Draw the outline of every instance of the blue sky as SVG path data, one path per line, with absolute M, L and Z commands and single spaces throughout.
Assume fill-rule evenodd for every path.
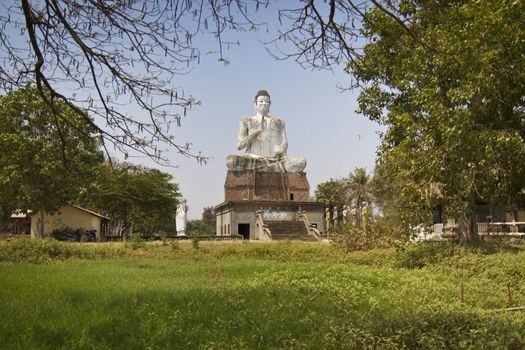
M 186 95 L 191 94 L 203 103 L 191 109 L 182 121 L 182 127 L 173 131 L 178 144 L 192 143 L 194 152 L 200 152 L 210 158 L 207 165 L 200 165 L 193 159 L 184 158 L 174 151 L 168 154 L 172 164 L 178 167 L 159 167 L 164 171 L 171 173 L 180 187 L 182 194 L 188 201 L 190 219 L 200 218 L 204 206 L 215 206 L 224 200 L 225 161 L 228 154 L 241 154 L 235 148 L 240 118 L 254 113 L 252 103 L 255 93 L 261 89 L 269 90 L 272 100 L 270 115 L 281 117 L 285 122 L 288 140 L 288 156 L 305 156 L 307 163 L 306 171 L 313 196 L 317 184 L 332 178 L 345 176 L 356 167 L 366 167 L 369 172 L 373 170 L 376 149 L 379 142 L 379 126 L 356 114 L 358 91 L 340 93 L 336 87 L 348 85 L 351 77 L 343 72 L 343 66 L 333 72 L 304 70 L 296 63 L 290 60 L 283 61 L 272 58 L 261 43 L 275 37 L 275 28 L 271 25 L 257 32 L 230 32 L 225 34 L 224 40 L 241 43 L 224 52 L 230 64 L 226 65 L 219 61 L 217 54 L 205 54 L 209 51 L 217 50 L 216 40 L 210 35 L 203 35 L 193 40 L 201 52 L 200 62 L 187 74 L 176 76 L 171 83 L 183 87 Z M 277 23 L 277 13 L 274 8 L 256 12 L 260 22 Z M 146 113 L 130 105 L 127 112 L 137 118 L 147 118 Z M 160 168 L 147 158 L 131 158 L 131 162 Z M 18 29 L 12 28 L 11 39 L 26 44 Z M 69 85 L 61 84 L 59 88 L 67 90 Z M 114 154 L 118 158 L 123 159 L 122 154 Z
M 214 55 L 202 55 L 200 62 L 190 73 L 175 79 L 175 83 L 184 87 L 185 91 L 203 102 L 191 110 L 183 120 L 181 129 L 174 131 L 179 143 L 192 142 L 194 151 L 200 151 L 211 158 L 207 165 L 199 165 L 194 159 L 186 159 L 175 153 L 169 155 L 173 164 L 179 167 L 175 169 L 167 168 L 163 170 L 171 173 L 179 184 L 183 195 L 188 201 L 190 219 L 199 218 L 203 207 L 220 204 L 224 199 L 225 161 L 228 154 L 240 154 L 235 147 L 240 117 L 254 114 L 252 103 L 255 93 L 261 89 L 267 89 L 271 95 L 272 103 L 270 114 L 284 119 L 288 138 L 288 156 L 304 156 L 307 161 L 306 171 L 313 196 L 317 184 L 332 178 L 345 176 L 356 167 L 366 167 L 369 172 L 373 170 L 376 149 L 378 144 L 380 127 L 356 113 L 358 91 L 340 93 L 337 85 L 347 85 L 351 77 L 341 69 L 335 72 L 305 70 L 293 61 L 278 61 L 269 55 L 259 41 L 266 39 L 266 33 L 234 33 L 241 46 L 233 46 L 225 55 L 231 64 L 225 65 Z M 213 45 L 213 43 L 204 41 L 204 45 Z

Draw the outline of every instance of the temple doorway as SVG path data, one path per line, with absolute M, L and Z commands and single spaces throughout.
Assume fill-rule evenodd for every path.
M 250 238 L 250 224 L 243 223 L 245 224 L 238 224 L 238 234 L 243 236 L 243 238 L 249 240 Z

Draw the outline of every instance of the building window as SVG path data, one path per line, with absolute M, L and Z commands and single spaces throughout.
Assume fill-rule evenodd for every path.
M 290 200 L 293 201 L 294 199 L 294 194 L 292 193 L 290 193 Z
M 231 234 L 230 229 L 230 224 L 228 224 L 228 234 Z

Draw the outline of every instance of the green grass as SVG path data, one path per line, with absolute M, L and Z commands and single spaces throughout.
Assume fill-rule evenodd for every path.
M 323 349 L 397 349 L 401 348 L 414 349 L 521 349 L 525 347 L 525 313 L 493 312 L 496 308 L 509 307 L 508 286 L 513 294 L 513 305 L 525 305 L 524 287 L 525 253 L 519 249 L 480 248 L 472 249 L 441 245 L 423 245 L 401 249 L 389 249 L 347 254 L 327 245 L 285 243 L 281 244 L 216 244 L 200 242 L 198 251 L 192 248 L 191 241 L 174 247 L 148 244 L 138 250 L 126 245 L 85 245 L 49 242 L 38 242 L 17 246 L 9 242 L 0 245 L 0 349 Z M 464 284 L 464 301 L 460 301 L 460 285 Z M 29 257 L 28 250 L 41 255 Z

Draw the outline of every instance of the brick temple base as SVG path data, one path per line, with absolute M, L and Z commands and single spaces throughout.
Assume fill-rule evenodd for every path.
M 225 201 L 240 201 L 244 200 L 257 201 L 309 201 L 309 184 L 305 173 L 290 173 L 268 172 L 246 171 L 236 171 L 228 170 L 225 183 Z

